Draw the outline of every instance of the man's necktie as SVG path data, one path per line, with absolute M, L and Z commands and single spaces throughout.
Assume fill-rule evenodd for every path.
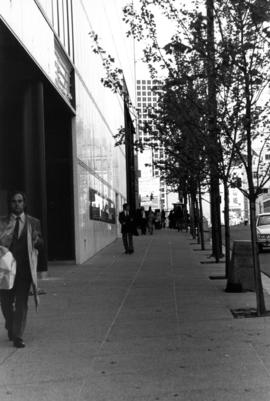
M 16 240 L 14 241 L 18 240 L 19 236 L 19 229 L 20 217 L 18 217 L 20 216 L 16 217 L 16 221 L 14 230 L 13 235 L 13 240 Z

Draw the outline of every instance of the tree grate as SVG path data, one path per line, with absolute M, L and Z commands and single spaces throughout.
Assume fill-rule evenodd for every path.
M 270 316 L 270 312 L 268 311 L 267 311 L 260 316 L 258 314 L 257 309 L 253 308 L 242 308 L 238 309 L 230 309 L 231 312 L 234 318 L 238 319 L 242 318 L 246 318 L 263 317 Z

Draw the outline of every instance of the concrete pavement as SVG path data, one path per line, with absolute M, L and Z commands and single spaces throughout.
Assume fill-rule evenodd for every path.
M 255 294 L 250 292 L 233 294 L 224 292 L 225 280 L 210 280 L 208 276 L 224 274 L 224 263 L 201 264 L 200 261 L 209 261 L 209 251 L 201 251 L 188 234 L 169 230 L 161 230 L 150 236 L 135 237 L 135 253 L 131 255 L 123 254 L 121 240 L 117 240 L 82 266 L 64 265 L 50 265 L 49 278 L 38 283 L 47 293 L 41 296 L 41 304 L 38 314 L 35 313 L 32 299 L 25 338 L 26 349 L 15 349 L 7 339 L 1 316 L 0 321 L 0 401 L 165 401 L 171 400 L 190 401 L 270 401 L 270 317 L 234 319 L 230 309 L 256 307 Z M 270 310 L 270 297 L 266 289 L 265 294 L 266 306 Z

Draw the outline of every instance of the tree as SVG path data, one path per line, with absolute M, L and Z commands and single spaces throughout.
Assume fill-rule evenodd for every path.
M 269 2 L 262 0 L 258 1 L 233 0 L 225 2 L 218 1 L 215 12 L 218 30 L 220 35 L 218 44 L 220 57 L 217 67 L 219 75 L 220 93 L 220 99 L 224 112 L 223 118 L 220 122 L 220 128 L 228 142 L 234 142 L 234 149 L 245 169 L 248 183 L 248 189 L 240 188 L 248 199 L 250 207 L 250 225 L 257 305 L 257 312 L 259 316 L 265 313 L 265 306 L 263 294 L 256 240 L 255 210 L 256 200 L 266 182 L 270 180 L 269 167 L 262 166 L 260 159 L 257 168 L 257 185 L 254 184 L 254 146 L 259 144 L 258 139 L 262 136 L 264 137 L 263 144 L 258 154 L 262 154 L 265 143 L 265 131 L 269 131 L 269 101 L 259 103 L 263 93 L 270 81 L 269 66 L 269 32 L 265 22 L 269 20 Z M 228 129 L 233 124 L 237 140 Z M 224 74 L 227 79 L 224 80 Z
M 199 37 L 200 21 L 200 14 L 196 11 L 189 11 L 181 7 L 176 8 L 177 2 L 171 0 L 161 1 L 155 0 L 151 1 L 147 0 L 141 0 L 137 9 L 133 4 L 129 5 L 124 8 L 124 18 L 129 27 L 128 35 L 132 35 L 139 41 L 145 40 L 147 44 L 144 48 L 144 61 L 148 64 L 150 72 L 152 78 L 156 78 L 158 69 L 163 70 L 165 74 L 181 92 L 181 85 L 180 80 L 190 81 L 191 86 L 195 75 L 194 73 L 189 74 L 188 71 L 192 65 L 190 61 L 197 56 L 197 67 L 199 67 L 196 78 L 201 81 L 206 79 L 206 72 L 205 70 L 206 60 L 211 60 L 211 55 L 207 46 L 201 47 L 202 41 L 196 43 L 196 33 Z M 212 123 L 216 119 L 209 115 L 214 111 L 209 109 L 202 112 L 208 114 L 209 130 L 208 141 L 205 143 L 208 150 L 208 162 L 210 163 L 211 177 L 210 183 L 212 197 L 211 195 L 212 234 L 213 254 L 218 262 L 222 252 L 220 218 L 220 202 L 218 176 L 218 144 L 216 140 L 216 131 Z M 171 41 L 168 45 L 163 47 L 159 44 L 158 35 L 158 26 L 155 19 L 156 13 L 156 8 L 159 8 L 165 16 L 175 24 L 175 34 L 172 36 Z M 192 106 L 194 108 L 200 107 L 196 100 Z M 195 5 L 200 2 L 194 0 Z M 188 76 L 192 74 L 192 78 Z M 206 104 L 206 97 L 204 100 Z
M 207 178 L 207 156 L 205 148 L 205 142 L 207 137 L 205 109 L 205 99 L 206 89 L 205 78 L 201 81 L 199 74 L 201 61 L 191 54 L 188 63 L 184 60 L 177 53 L 173 55 L 178 57 L 177 67 L 179 72 L 178 78 L 168 78 L 163 81 L 162 90 L 160 91 L 158 108 L 149 113 L 150 123 L 145 123 L 144 130 L 149 139 L 145 144 L 155 149 L 161 149 L 165 156 L 154 163 L 160 169 L 163 179 L 169 184 L 174 186 L 176 190 L 180 190 L 185 200 L 184 204 L 187 204 L 187 196 L 190 195 L 191 203 L 191 209 L 194 213 L 193 221 L 199 226 L 202 247 L 204 248 L 202 221 L 203 215 L 197 198 L 200 191 L 201 183 Z M 166 45 L 166 51 L 172 53 L 174 48 L 174 43 Z M 194 237 L 195 230 L 191 230 Z

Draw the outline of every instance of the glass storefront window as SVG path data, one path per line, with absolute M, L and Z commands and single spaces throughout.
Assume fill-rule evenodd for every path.
M 116 215 L 115 204 L 112 200 L 98 192 L 98 191 L 91 188 L 89 190 L 89 219 L 92 220 L 97 220 L 101 221 L 115 224 L 116 220 Z

